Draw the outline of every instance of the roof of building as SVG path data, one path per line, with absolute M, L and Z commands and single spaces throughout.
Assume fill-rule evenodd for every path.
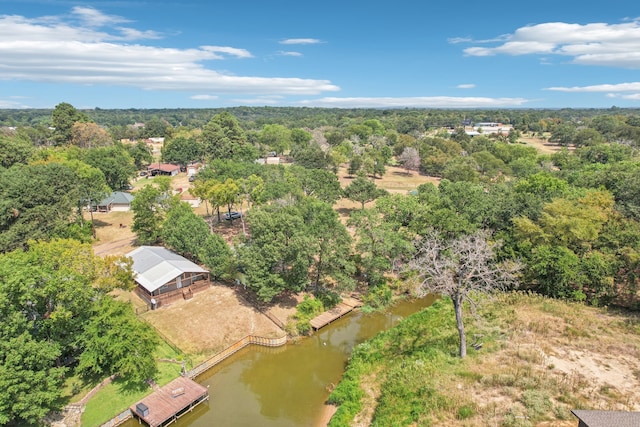
M 133 260 L 133 269 L 135 276 L 135 280 L 142 286 L 150 292 L 153 292 L 168 282 L 185 273 L 208 273 L 207 270 L 179 255 L 163 247 L 155 246 L 141 246 L 126 255 Z
M 581 421 L 589 427 L 609 427 L 613 426 L 620 427 L 635 427 L 640 426 L 640 412 L 614 411 L 590 410 L 572 410 L 571 412 Z
M 126 192 L 117 191 L 113 192 L 99 203 L 99 206 L 106 206 L 110 204 L 129 204 L 133 201 L 134 197 L 132 194 Z
M 181 169 L 179 165 L 178 165 L 163 163 L 154 163 L 149 165 L 147 169 L 150 170 L 159 170 L 165 172 L 170 172 Z

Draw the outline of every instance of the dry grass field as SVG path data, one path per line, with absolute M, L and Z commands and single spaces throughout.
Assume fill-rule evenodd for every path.
M 433 183 L 437 185 L 441 179 L 424 175 L 417 172 L 408 172 L 404 169 L 397 166 L 388 166 L 384 175 L 382 178 L 376 178 L 374 182 L 378 187 L 386 190 L 392 193 L 403 194 L 407 194 L 411 191 L 417 189 L 418 186 L 425 183 Z M 345 198 L 337 201 L 334 207 L 338 212 L 342 219 L 346 219 L 352 210 L 361 208 L 360 203 L 354 202 Z M 342 188 L 348 186 L 355 177 L 347 174 L 347 167 L 341 167 L 338 172 L 338 177 Z M 370 202 L 364 206 L 369 207 L 373 206 L 375 202 Z
M 553 143 L 548 142 L 547 140 L 536 137 L 521 136 L 519 139 L 520 142 L 524 143 L 529 146 L 536 148 L 540 154 L 552 154 L 558 151 L 562 148 L 560 145 Z M 573 149 L 570 146 L 569 149 Z
M 180 300 L 164 308 L 144 313 L 142 317 L 150 323 L 184 352 L 191 355 L 194 363 L 201 361 L 234 343 L 249 334 L 267 337 L 275 337 L 283 335 L 280 329 L 270 320 L 239 295 L 232 287 L 220 284 L 214 284 L 209 288 L 197 293 L 189 300 Z

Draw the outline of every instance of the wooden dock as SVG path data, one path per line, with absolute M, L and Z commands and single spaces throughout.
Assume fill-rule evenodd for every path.
M 330 310 L 327 311 L 312 319 L 310 323 L 314 330 L 318 330 L 323 327 L 337 319 L 352 311 L 354 308 L 362 306 L 362 302 L 353 298 L 343 298 L 343 301 Z
M 162 427 L 172 423 L 199 404 L 209 399 L 208 388 L 203 386 L 188 378 L 180 377 L 149 395 L 130 407 L 130 410 L 134 416 L 151 427 Z

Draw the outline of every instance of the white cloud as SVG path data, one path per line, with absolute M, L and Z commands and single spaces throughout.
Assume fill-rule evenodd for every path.
M 125 20 L 104 15 L 96 10 L 88 8 L 75 8 L 74 13 L 81 16 L 83 21 L 91 21 L 91 26 L 68 23 L 61 17 L 50 17 L 31 19 L 20 16 L 0 15 L 0 79 L 53 83 L 67 83 L 85 85 L 104 85 L 133 87 L 151 90 L 183 91 L 246 94 L 275 94 L 314 95 L 327 91 L 339 91 L 338 87 L 327 80 L 284 77 L 239 76 L 205 67 L 202 62 L 230 57 L 237 58 L 252 58 L 251 53 L 246 49 L 223 46 L 207 46 L 185 49 L 169 48 L 121 42 L 125 40 L 145 38 L 157 38 L 157 33 L 118 27 L 95 29 L 98 25 L 120 24 Z
M 216 100 L 220 97 L 213 95 L 207 95 L 203 94 L 201 95 L 195 95 L 190 97 L 190 99 L 197 100 Z
M 278 54 L 280 56 L 287 56 L 298 57 L 302 57 L 303 55 L 302 53 L 293 51 L 278 51 L 277 55 Z
M 201 46 L 201 49 L 208 52 L 217 53 L 224 53 L 240 58 L 252 58 L 253 56 L 248 50 L 230 47 L 216 46 Z
M 19 99 L 21 97 L 10 97 L 14 99 L 9 100 L 5 99 L 0 99 L 0 108 L 7 109 L 18 109 L 29 108 L 31 107 L 21 102 L 16 101 L 15 99 Z
M 635 94 L 621 95 L 614 96 L 621 99 L 636 101 L 640 101 L 640 93 L 633 93 Z
M 98 27 L 106 25 L 130 22 L 130 20 L 114 15 L 107 15 L 94 8 L 77 6 L 72 9 L 72 14 L 80 18 L 80 19 L 85 25 L 93 27 Z
M 390 97 L 358 97 L 348 98 L 326 97 L 318 99 L 301 101 L 299 104 L 311 106 L 345 108 L 457 108 L 509 107 L 520 106 L 530 101 L 523 98 L 495 98 L 473 97 L 400 97 L 396 98 Z
M 547 90 L 553 91 L 568 92 L 636 92 L 640 92 L 640 82 L 632 82 L 630 83 L 610 84 L 592 85 L 588 86 L 560 87 L 551 87 L 545 89 Z
M 289 39 L 285 39 L 280 41 L 279 43 L 282 44 L 288 45 L 301 44 L 305 45 L 306 44 L 317 44 L 322 43 L 322 41 L 318 39 L 310 38 L 293 38 Z
M 476 85 L 474 84 L 461 84 L 456 87 L 459 89 L 471 89 L 476 87 Z
M 464 49 L 465 54 L 473 56 L 512 55 L 543 54 L 547 55 L 551 54 L 573 58 L 572 62 L 578 64 L 607 66 L 629 68 L 640 68 L 640 19 L 635 19 L 628 22 L 617 24 L 600 23 L 578 24 L 559 22 L 544 23 L 522 27 L 516 30 L 513 34 L 502 36 L 504 43 L 492 47 L 474 46 Z M 466 39 L 450 39 L 451 43 L 458 43 L 466 41 Z M 493 42 L 489 41 L 475 41 L 474 44 L 484 44 Z

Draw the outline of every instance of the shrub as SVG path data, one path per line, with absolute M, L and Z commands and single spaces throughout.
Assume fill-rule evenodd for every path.
M 475 412 L 473 408 L 468 405 L 464 405 L 466 406 L 463 406 L 458 409 L 457 418 L 461 420 L 463 420 L 469 418 L 473 416 Z

